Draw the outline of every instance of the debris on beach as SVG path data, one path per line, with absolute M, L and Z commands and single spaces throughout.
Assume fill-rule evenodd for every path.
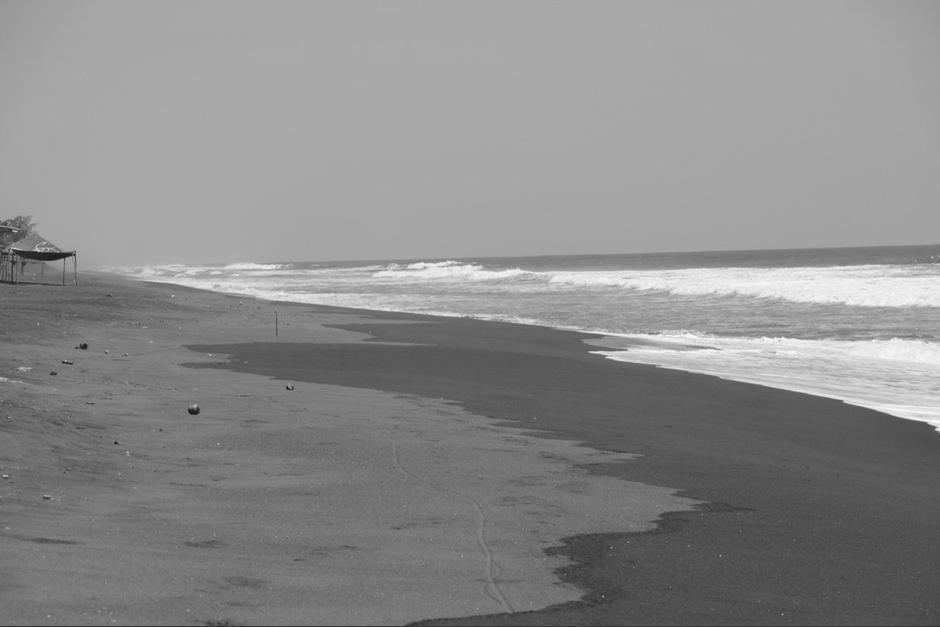
M 80 343 L 79 345 L 75 346 L 75 349 L 87 350 L 88 348 L 88 344 L 86 343 Z
M 104 352 L 104 354 L 109 355 L 110 353 L 111 352 L 107 349 L 105 349 Z
M 188 413 L 192 415 L 198 415 L 200 412 L 200 408 L 198 404 L 191 404 L 188 408 Z
M 1 475 L 0 474 L 0 478 L 5 479 L 9 479 L 10 477 L 10 475 L 5 473 Z
M 48 494 L 43 494 L 42 497 L 45 500 L 51 500 L 52 498 L 52 496 Z
M 27 373 L 31 371 L 32 367 L 25 366 L 21 366 L 16 368 L 17 371 L 21 373 Z
M 69 365 L 73 365 L 74 364 L 73 360 L 65 359 L 64 359 L 60 362 L 63 364 Z
M 57 371 L 51 371 L 49 374 L 52 376 L 56 376 L 58 375 Z
M 295 388 L 296 387 L 292 384 L 288 384 L 284 387 L 289 391 L 293 391 Z

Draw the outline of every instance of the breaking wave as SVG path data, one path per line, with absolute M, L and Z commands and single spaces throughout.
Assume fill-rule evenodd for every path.
M 292 264 L 265 264 L 249 262 L 238 262 L 222 266 L 221 270 L 236 271 L 251 271 L 255 270 L 262 271 L 281 270 L 290 268 Z
M 786 300 L 803 303 L 838 304 L 868 307 L 940 307 L 940 281 L 935 271 L 919 271 L 917 266 L 871 265 L 821 268 L 698 268 L 671 270 L 632 270 L 597 272 L 555 272 L 549 277 L 550 282 L 571 287 L 620 288 L 666 292 L 684 296 L 742 296 Z
M 373 278 L 411 281 L 430 280 L 456 280 L 487 281 L 509 279 L 524 276 L 530 276 L 534 273 L 517 268 L 510 269 L 490 270 L 479 264 L 468 264 L 450 260 L 441 262 L 417 262 L 404 265 L 400 264 L 391 264 L 372 274 Z
M 679 296 L 733 296 L 781 300 L 809 304 L 834 304 L 865 307 L 940 307 L 940 276 L 933 266 L 864 265 L 853 266 L 776 268 L 746 267 L 592 271 L 588 270 L 564 271 L 528 270 L 517 267 L 488 267 L 482 264 L 448 260 L 339 267 L 324 267 L 301 264 L 240 262 L 223 265 L 190 266 L 179 264 L 152 265 L 134 268 L 112 268 L 107 270 L 141 279 L 164 280 L 205 277 L 263 277 L 272 274 L 285 274 L 292 280 L 327 280 L 333 284 L 342 281 L 363 287 L 370 283 L 388 285 L 396 283 L 439 285 L 492 282 L 501 284 L 501 289 L 555 292 L 570 290 L 630 290 L 666 293 Z

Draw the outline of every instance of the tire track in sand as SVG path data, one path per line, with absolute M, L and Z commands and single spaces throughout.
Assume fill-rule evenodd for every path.
M 424 485 L 433 491 L 455 495 L 462 499 L 469 501 L 474 507 L 476 514 L 476 538 L 478 546 L 485 559 L 485 583 L 483 589 L 483 594 L 502 606 L 508 613 L 514 613 L 514 609 L 495 579 L 498 572 L 498 567 L 493 552 L 486 541 L 485 528 L 487 521 L 485 510 L 478 500 L 471 496 L 457 491 L 438 486 L 411 472 L 403 465 L 399 456 L 396 442 L 391 439 L 393 461 L 395 466 L 403 475 Z

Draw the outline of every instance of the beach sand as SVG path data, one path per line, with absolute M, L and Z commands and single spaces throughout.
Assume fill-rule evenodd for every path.
M 825 399 L 600 358 L 583 335 L 527 326 L 260 301 L 92 274 L 80 286 L 0 285 L 0 544 L 0 624 L 399 624 L 417 621 L 460 624 L 940 624 L 940 437 L 931 427 Z

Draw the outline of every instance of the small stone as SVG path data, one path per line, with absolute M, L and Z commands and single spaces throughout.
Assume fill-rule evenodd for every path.
M 196 404 L 191 404 L 188 408 L 188 413 L 192 415 L 198 415 L 200 412 L 200 407 Z
M 51 500 L 52 498 L 52 496 L 48 494 L 43 494 L 42 497 L 45 500 Z
M 295 386 L 291 384 L 288 384 L 284 387 L 289 391 L 293 391 L 295 388 Z
M 61 363 L 64 364 L 68 365 L 72 365 L 75 363 L 71 360 L 65 359 L 63 359 Z
M 5 474 L 5 473 L 1 475 L 0 474 L 0 478 L 5 479 L 9 479 L 9 474 Z
M 110 354 L 110 351 L 107 349 L 105 349 L 104 352 L 107 356 L 108 355 Z
M 123 355 L 126 357 L 130 356 L 129 355 L 129 353 L 125 352 Z
M 55 371 L 51 371 L 49 374 L 52 376 L 56 376 L 58 373 Z

